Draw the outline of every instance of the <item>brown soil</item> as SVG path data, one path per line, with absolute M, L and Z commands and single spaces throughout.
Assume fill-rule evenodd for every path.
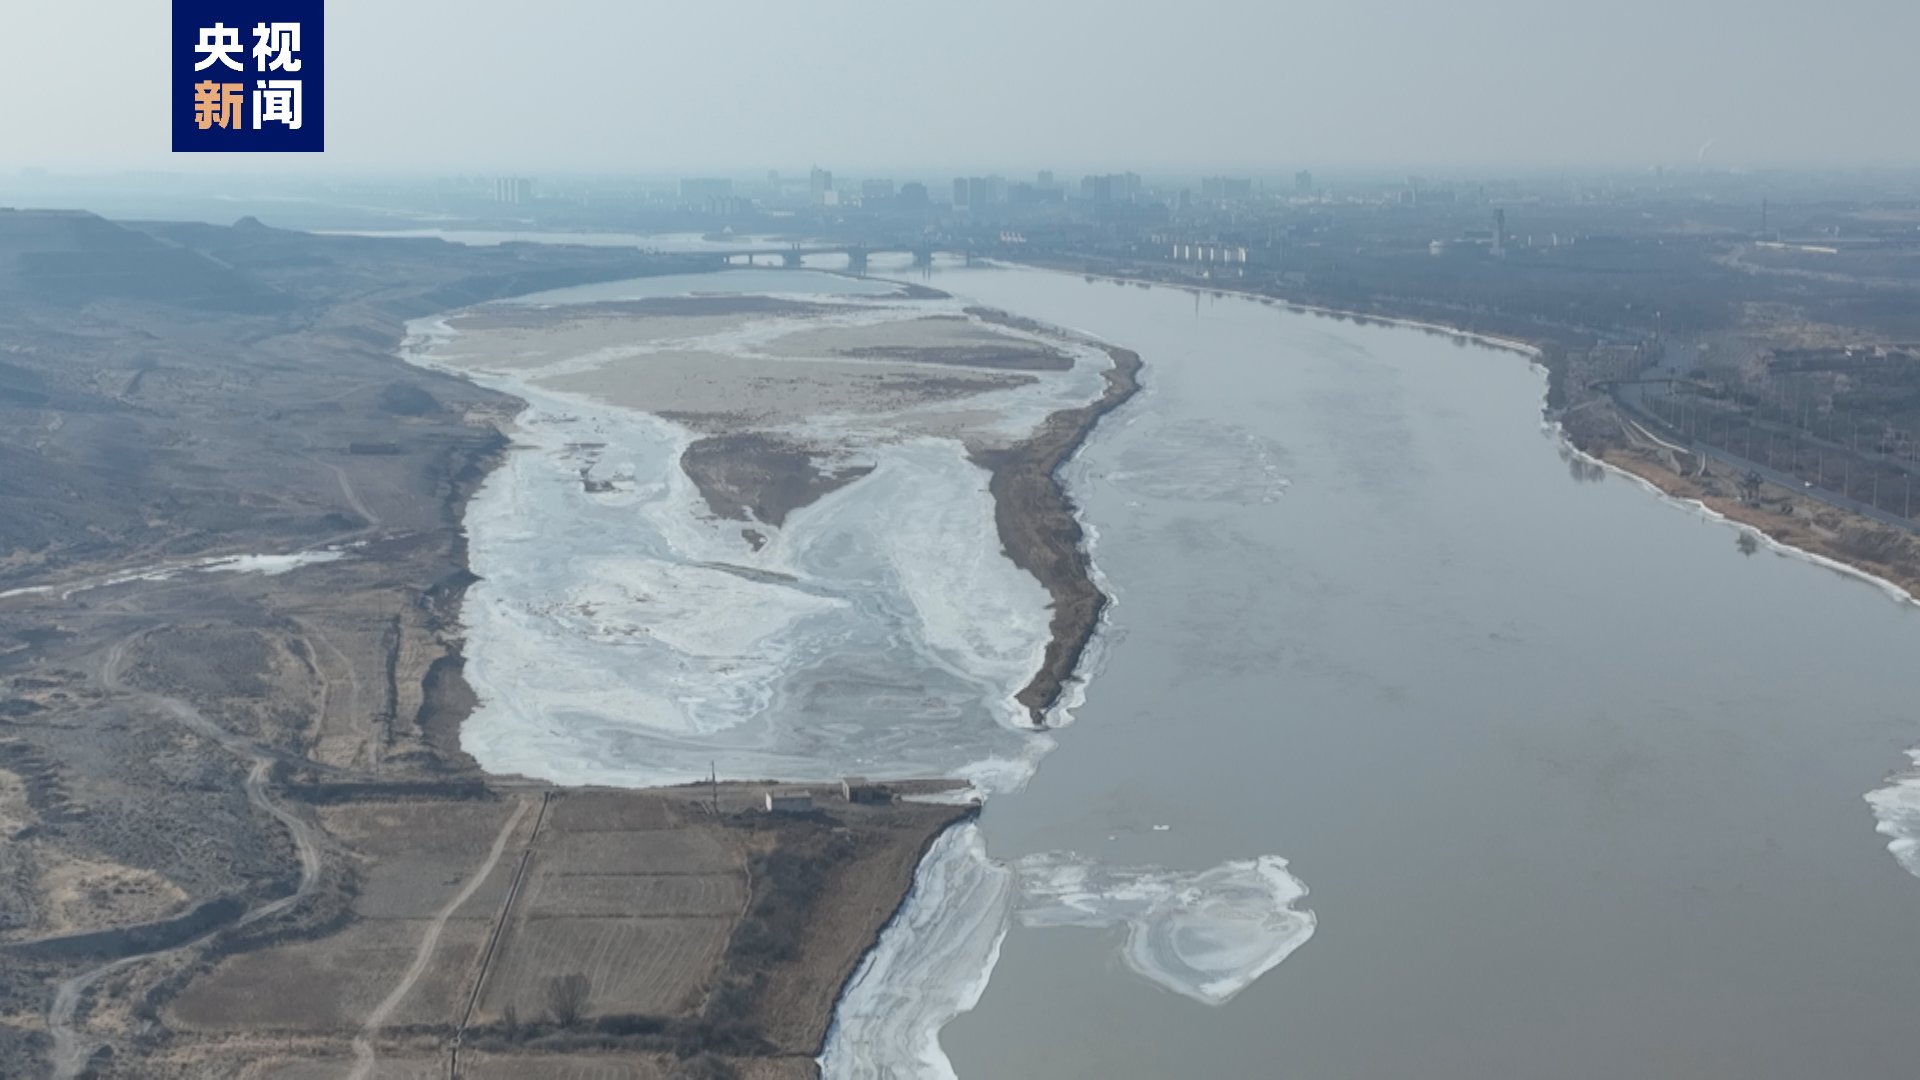
M 811 1077 L 840 990 L 907 894 L 925 848 L 970 809 L 920 804 L 852 805 L 828 787 L 813 790 L 815 813 L 773 816 L 761 808 L 767 785 L 729 784 L 648 791 L 503 789 L 479 799 L 351 802 L 311 808 L 359 882 L 340 926 L 228 956 L 191 970 L 159 1016 L 169 1030 L 167 1054 L 142 1061 L 140 1076 L 265 1075 L 290 1078 L 344 1075 L 367 1013 L 405 979 L 437 912 L 445 925 L 387 1023 L 371 1037 L 380 1075 L 445 1075 L 455 1056 L 463 1076 L 619 1075 L 618 1068 L 651 1062 L 632 1076 L 669 1076 L 673 1059 L 704 1050 L 721 1056 L 744 1076 Z M 548 982 L 571 972 L 587 975 L 591 986 L 579 1022 L 564 1027 L 548 1015 Z M 497 834 L 508 839 L 501 857 L 486 861 Z M 472 878 L 481 884 L 462 901 L 462 886 Z
M 1028 333 L 1055 334 L 1058 330 L 1030 318 L 1013 314 L 1000 309 L 982 306 L 971 306 L 964 309 L 966 313 L 980 319 L 985 322 Z
M 879 934 L 904 902 L 925 853 L 942 831 L 969 812 L 951 807 L 900 803 L 857 840 L 848 857 L 834 866 L 792 961 L 768 970 L 758 1021 L 765 1035 L 777 1045 L 812 1059 L 822 1052 L 836 1003 L 858 966 L 878 940 Z
M 1609 464 L 1640 477 L 1673 496 L 1698 501 L 1727 518 L 1757 530 L 1780 543 L 1843 563 L 1894 583 L 1913 596 L 1920 596 L 1920 540 L 1908 533 L 1819 502 L 1771 484 L 1762 485 L 1758 504 L 1741 500 L 1730 475 L 1702 477 L 1677 473 L 1669 453 L 1637 447 L 1601 449 L 1597 456 Z
M 57 1073 L 101 1078 L 349 1076 L 363 1026 L 386 1075 L 448 1076 L 453 1037 L 487 993 L 514 1002 L 515 967 L 538 979 L 543 958 L 606 964 L 590 1022 L 637 1008 L 671 1008 L 669 1035 L 553 1030 L 549 1046 L 503 1037 L 490 1076 L 576 1075 L 576 1063 L 671 1062 L 685 1039 L 727 1035 L 701 1020 L 699 993 L 647 997 L 657 985 L 703 990 L 725 974 L 731 929 L 746 913 L 748 858 L 846 834 L 854 855 L 834 861 L 815 917 L 736 1020 L 728 1047 L 744 1077 L 811 1076 L 811 1045 L 784 1047 L 759 1032 L 810 1042 L 850 967 L 906 892 L 919 850 L 958 809 L 830 806 L 803 824 L 750 812 L 761 788 L 722 788 L 717 812 L 688 791 L 555 796 L 561 813 L 542 831 L 543 787 L 483 778 L 457 745 L 473 696 L 461 677 L 456 607 L 469 581 L 460 515 L 504 441 L 494 429 L 519 403 L 396 359 L 404 319 L 541 288 L 691 269 L 690 261 L 593 250 L 471 249 L 431 242 L 306 237 L 258 226 L 154 225 L 152 236 L 83 215 L 16 215 L 0 219 L 0 309 L 7 311 L 10 373 L 39 383 L 34 404 L 0 403 L 0 553 L 0 590 L 31 588 L 0 601 L 0 973 L 1 1073 L 46 1075 L 57 1032 L 76 1043 Z M 209 555 L 290 552 L 339 543 L 342 558 L 281 576 L 223 573 L 129 576 Z M 752 297 L 655 301 L 654 312 L 806 311 Z M 693 919 L 712 924 L 711 948 L 670 955 L 646 945 L 654 929 L 687 940 Z M 645 955 L 661 978 L 622 982 L 621 949 Z M 43 273 L 47 249 L 81 271 Z
M 777 527 L 783 524 L 788 514 L 872 472 L 872 465 L 822 469 L 829 456 L 774 437 L 753 432 L 704 437 L 690 444 L 681 457 L 681 467 L 699 488 L 710 510 L 719 517 L 743 521 L 754 520 Z
M 1057 701 L 1097 626 L 1108 599 L 1092 580 L 1090 560 L 1082 546 L 1084 533 L 1075 515 L 1075 506 L 1057 476 L 1060 466 L 1076 452 L 1102 416 L 1121 405 L 1139 389 L 1138 374 L 1143 364 L 1137 352 L 1117 347 L 1105 347 L 1113 361 L 1102 396 L 1091 404 L 1051 414 L 1031 438 L 1004 450 L 975 450 L 974 460 L 991 472 L 990 489 L 995 499 L 997 526 L 1004 548 L 1014 563 L 1037 576 L 1052 598 L 1051 636 L 1039 672 L 1017 696 L 1036 725 L 1044 723 L 1045 712 Z

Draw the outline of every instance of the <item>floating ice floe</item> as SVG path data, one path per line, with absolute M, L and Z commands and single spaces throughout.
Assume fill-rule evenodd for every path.
M 1132 970 L 1166 988 L 1211 1005 L 1223 1005 L 1311 938 L 1316 922 L 1312 911 L 1293 907 L 1308 891 L 1288 870 L 1287 860 L 1274 856 L 1229 862 L 1198 873 L 1152 868 L 1112 868 L 1076 855 L 1050 853 L 1025 857 L 1012 864 L 1019 890 L 1018 918 L 1025 927 L 1128 927 L 1128 938 L 1121 956 Z
M 1907 751 L 1913 765 L 1908 770 L 1891 778 L 1887 785 L 1865 795 L 1878 821 L 1877 830 L 1888 838 L 1888 850 L 1905 869 L 1916 876 L 1920 876 L 1920 749 Z
M 1128 927 L 1122 958 L 1131 969 L 1161 986 L 1213 1007 L 1225 1004 L 1312 937 L 1314 913 L 1294 906 L 1308 891 L 1288 870 L 1286 860 L 1273 856 L 1230 862 L 1197 873 L 1152 867 L 1114 868 L 1074 854 L 1044 853 L 1001 864 L 989 858 L 978 826 L 967 824 L 948 831 L 935 843 L 918 871 L 914 888 L 844 991 L 820 1062 L 825 1080 L 876 1080 L 906 1076 L 953 1080 L 956 1075 L 938 1040 L 942 1028 L 975 1005 L 990 980 L 1008 926 L 1015 920 L 1028 927 Z

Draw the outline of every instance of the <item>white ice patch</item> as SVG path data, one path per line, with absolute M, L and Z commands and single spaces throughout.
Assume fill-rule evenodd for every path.
M 660 785 L 701 778 L 716 760 L 723 776 L 816 780 L 848 775 L 967 778 L 981 795 L 1022 787 L 1054 740 L 1031 730 L 1014 696 L 1040 667 L 1050 635 L 1050 596 L 1003 553 L 987 475 L 959 439 L 908 434 L 969 432 L 986 441 L 1024 437 L 1053 412 L 1097 399 L 1112 359 L 1093 345 L 1075 344 L 1072 370 L 1028 373 L 1024 385 L 882 413 L 818 411 L 775 433 L 856 454 L 873 472 L 793 513 L 749 550 L 737 521 L 716 520 L 678 461 L 695 435 L 672 421 L 530 384 L 556 370 L 586 370 L 614 359 L 614 351 L 555 359 L 541 372 L 463 375 L 526 400 L 514 447 L 467 508 L 470 562 L 479 579 L 464 600 L 466 676 L 481 701 L 462 729 L 463 745 L 488 771 L 536 776 L 564 784 Z M 828 1078 L 953 1077 L 937 1035 L 980 997 L 1015 909 L 1014 871 L 988 860 L 978 829 L 969 825 L 942 836 L 921 866 L 912 892 L 844 992 L 821 1062 Z M 1169 895 L 1149 911 L 1117 901 L 1107 921 L 1140 918 L 1140 971 L 1199 999 L 1223 1001 L 1284 955 L 1232 913 L 1232 866 L 1198 875 L 1119 870 L 1132 883 L 1192 881 L 1202 892 L 1183 905 Z M 670 344 L 728 356 L 765 357 L 780 333 L 819 321 L 774 318 Z M 458 336 L 443 319 L 417 322 L 404 356 L 431 367 L 458 353 Z M 831 317 L 851 324 L 953 312 L 958 300 L 883 305 Z M 1103 652 L 1089 649 L 1048 721 L 1068 720 Z
M 1864 796 L 1878 821 L 1877 831 L 1888 837 L 1888 850 L 1907 871 L 1920 878 L 1920 749 L 1907 751 L 1913 766 L 1890 779 L 1887 785 Z
M 475 377 L 530 402 L 517 424 L 515 449 L 485 482 L 468 507 L 469 560 L 479 578 L 463 602 L 468 679 L 481 702 L 462 730 L 463 744 L 487 769 L 574 784 L 658 785 L 698 779 L 717 760 L 722 776 L 825 780 L 844 775 L 967 777 L 988 792 L 1020 787 L 1053 741 L 1028 731 L 1014 696 L 1039 666 L 1050 634 L 1047 592 L 1002 554 L 986 474 L 952 438 L 874 439 L 848 428 L 836 443 L 875 465 L 871 474 L 793 513 L 754 550 L 741 539 L 742 522 L 716 519 L 678 461 L 695 433 L 658 417 L 532 386 L 512 376 Z M 444 345 L 445 324 L 416 324 L 415 349 Z M 583 468 L 618 480 L 611 490 L 586 490 Z
M 1009 924 L 1016 918 L 1027 927 L 1128 927 L 1123 957 L 1128 966 L 1151 981 L 1208 1005 L 1223 1005 L 1304 943 L 1314 931 L 1314 913 L 1293 907 L 1308 891 L 1277 856 L 1230 862 L 1197 873 L 1151 868 L 1112 868 L 1073 854 L 1044 853 L 1003 864 L 989 859 L 979 827 L 971 823 L 949 830 L 933 845 L 918 871 L 914 887 L 843 993 L 821 1060 L 823 1080 L 876 1080 L 903 1077 L 955 1080 L 955 1073 L 939 1042 L 940 1030 L 975 1006 L 987 986 Z
M 1291 484 L 1285 473 L 1286 452 L 1276 442 L 1233 424 L 1185 422 L 1165 425 L 1152 440 L 1136 443 L 1119 456 L 1118 468 L 1106 474 L 1104 479 L 1131 492 L 1143 493 L 1157 499 L 1245 503 L 1276 503 Z
M 329 549 L 284 555 L 247 555 L 216 559 L 198 564 L 192 568 L 204 572 L 218 572 L 257 573 L 269 576 L 278 576 L 306 566 L 336 561 L 344 557 L 345 551 Z
M 549 614 L 568 631 L 604 643 L 658 642 L 679 653 L 708 660 L 747 656 L 804 617 L 842 607 L 845 602 L 706 566 L 668 563 L 657 559 L 609 557 L 580 559 L 575 588 Z
M 948 830 L 932 846 L 918 870 L 912 890 L 842 994 L 820 1061 L 823 1080 L 956 1080 L 956 1075 L 939 1042 L 939 1033 L 946 1024 L 975 1005 L 985 989 L 1007 930 L 1013 889 L 1011 872 L 987 859 L 979 828 L 971 823 Z
M 1130 969 L 1162 986 L 1209 1005 L 1223 1005 L 1311 938 L 1316 922 L 1313 912 L 1292 906 L 1307 895 L 1307 887 L 1287 870 L 1287 860 L 1274 856 L 1231 862 L 1197 873 L 1153 868 L 1110 868 L 1075 855 L 1050 853 L 1021 858 L 1012 865 L 1019 884 L 1018 917 L 1024 926 L 1128 927 L 1128 937 L 1122 955 Z
M 1049 595 L 1035 578 L 1012 564 L 1003 553 L 986 472 L 970 462 L 963 447 L 951 440 L 923 439 L 886 447 L 879 467 L 858 485 L 862 497 L 827 500 L 811 514 L 803 509 L 788 526 L 789 541 L 798 526 L 842 545 L 871 547 L 911 606 L 921 640 L 956 672 L 1004 687 L 1008 692 L 996 705 L 997 718 L 1009 726 L 1022 726 L 1025 712 L 1011 696 L 1040 668 L 1050 636 Z
M 136 582 L 169 580 L 188 572 L 217 572 L 256 573 L 268 576 L 278 576 L 306 566 L 333 562 L 345 557 L 347 553 L 342 547 L 329 548 L 281 555 L 246 555 L 213 557 L 185 563 L 166 564 L 121 572 L 99 578 L 83 580 L 66 586 L 49 585 L 18 588 L 0 592 L 0 599 L 17 596 L 59 593 L 59 598 L 64 601 L 79 593 Z

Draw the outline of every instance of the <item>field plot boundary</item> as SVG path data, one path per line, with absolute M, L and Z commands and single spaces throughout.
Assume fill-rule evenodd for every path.
M 528 842 L 519 857 L 514 874 L 499 912 L 493 921 L 475 978 L 457 1026 L 450 1053 L 449 1076 L 457 1076 L 458 1053 L 476 1007 L 508 918 L 524 878 L 526 870 L 546 820 L 553 798 L 553 791 L 544 792 Z
M 596 793 L 553 793 L 543 808 L 542 822 L 565 820 L 568 828 L 539 827 L 521 860 L 460 1029 L 499 1019 L 509 1007 L 527 1020 L 540 1010 L 542 989 L 551 979 L 579 973 L 589 980 L 587 1016 L 679 1014 L 688 1001 L 703 999 L 751 891 L 746 853 L 740 839 L 726 832 L 688 831 L 673 820 L 685 810 L 663 800 L 661 813 L 637 813 L 631 801 Z M 726 901 L 724 911 L 692 903 L 699 891 L 673 890 L 650 911 L 643 910 L 649 882 L 720 881 L 731 878 L 737 885 L 711 894 Z M 565 886 L 570 879 L 592 882 L 606 893 L 622 878 L 633 883 L 627 909 L 608 901 L 577 909 Z M 568 964 L 574 944 L 588 950 Z

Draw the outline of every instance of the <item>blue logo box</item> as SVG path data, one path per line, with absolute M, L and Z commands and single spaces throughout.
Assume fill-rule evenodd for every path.
M 324 150 L 324 0 L 172 0 L 171 86 L 173 152 L 320 152 Z

